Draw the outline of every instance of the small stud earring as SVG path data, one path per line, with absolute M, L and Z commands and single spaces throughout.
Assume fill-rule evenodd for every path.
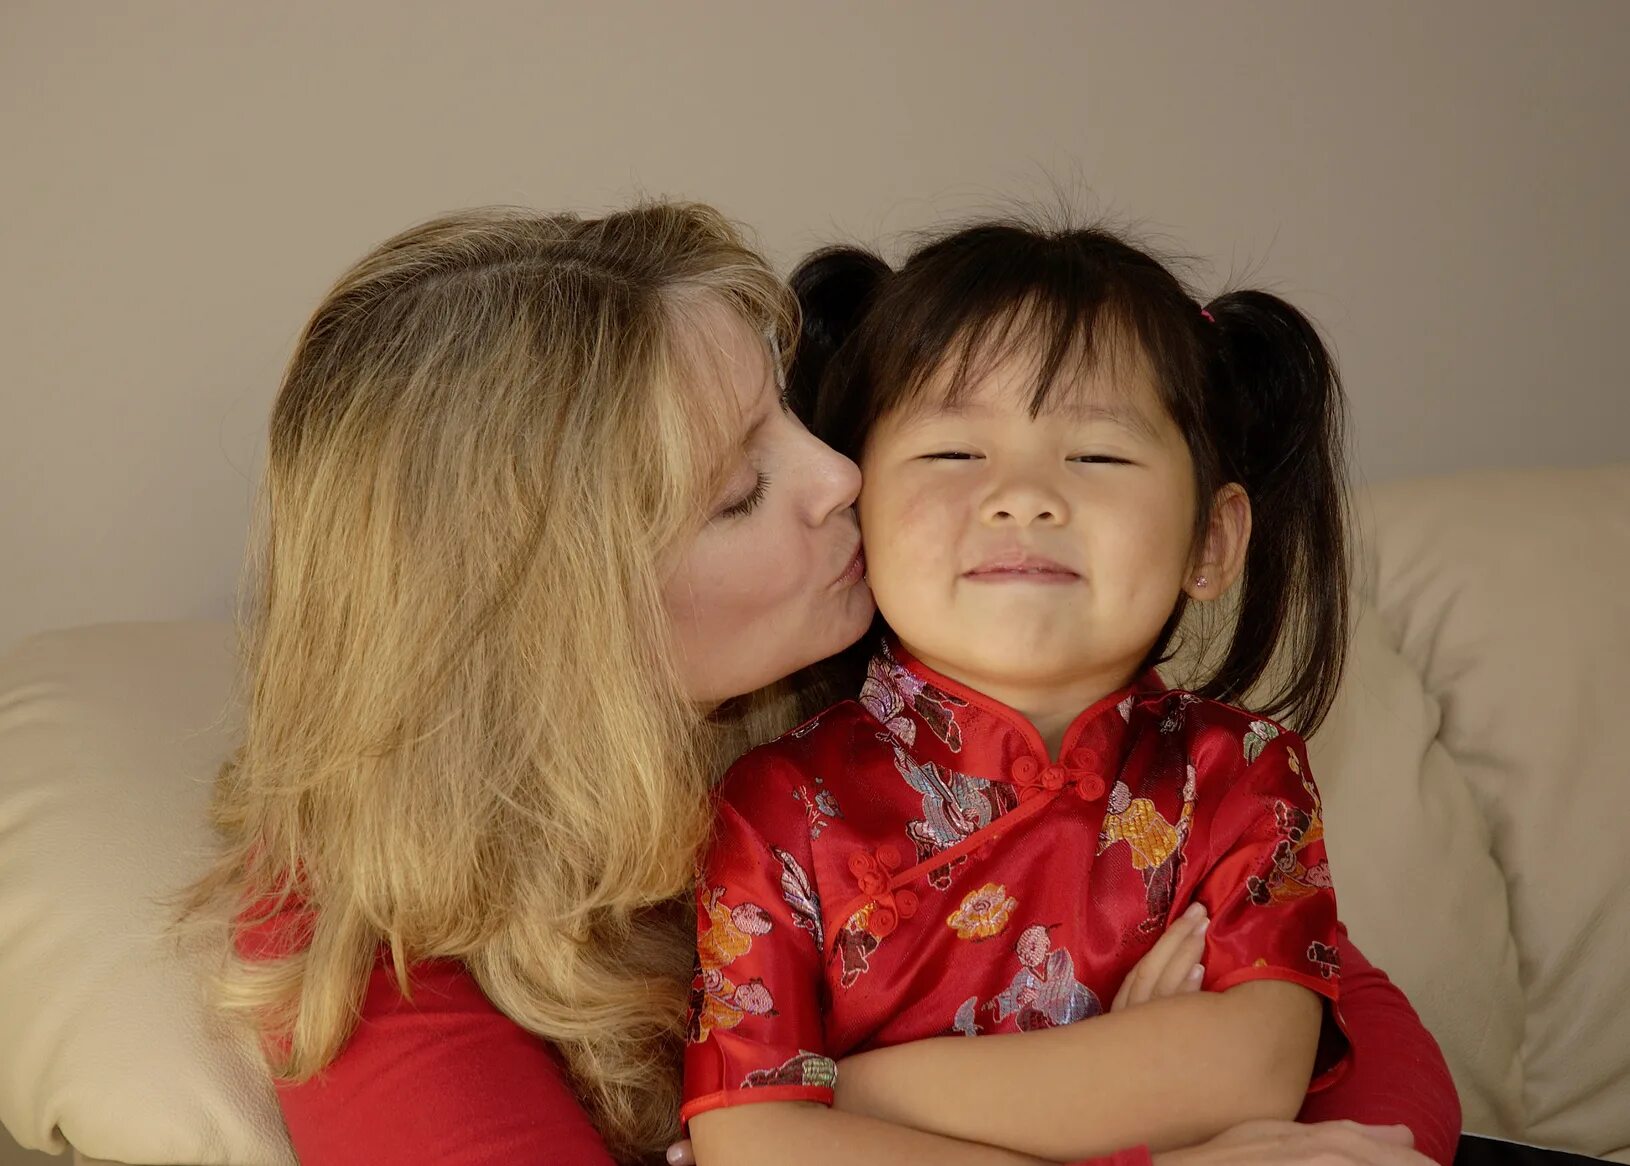
M 1208 584 L 1208 578 L 1202 575 L 1194 578 L 1194 586 L 1198 589 L 1204 589 Z

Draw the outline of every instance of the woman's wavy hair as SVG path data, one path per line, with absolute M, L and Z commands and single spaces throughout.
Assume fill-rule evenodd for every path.
M 682 692 L 659 593 L 664 563 L 705 517 L 737 419 L 703 406 L 695 392 L 698 313 L 724 306 L 784 354 L 796 339 L 796 302 L 728 221 L 706 206 L 656 203 L 595 219 L 496 208 L 451 214 L 389 239 L 339 279 L 301 335 L 272 411 L 268 461 L 240 623 L 245 666 L 241 744 L 219 774 L 212 812 L 226 843 L 216 865 L 185 899 L 191 919 L 232 923 L 234 939 L 295 910 L 302 942 L 274 959 L 246 959 L 232 946 L 219 983 L 222 1005 L 255 1019 L 282 1078 L 306 1080 L 334 1058 L 351 1034 L 370 972 L 384 951 L 404 993 L 415 960 L 459 959 L 501 1011 L 557 1048 L 597 1126 L 619 1158 L 647 1155 L 677 1133 L 679 1056 L 695 948 L 688 893 L 709 823 L 708 785 L 737 744 Z

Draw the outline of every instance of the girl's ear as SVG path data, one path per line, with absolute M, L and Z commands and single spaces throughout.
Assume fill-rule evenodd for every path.
M 1251 531 L 1251 506 L 1246 490 L 1237 483 L 1229 483 L 1218 490 L 1213 501 L 1205 540 L 1181 590 L 1191 598 L 1202 601 L 1214 600 L 1225 595 L 1242 573 Z

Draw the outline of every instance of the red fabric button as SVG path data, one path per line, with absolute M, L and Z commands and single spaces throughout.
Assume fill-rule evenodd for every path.
M 1056 791 L 1064 787 L 1068 779 L 1066 772 L 1060 765 L 1050 764 L 1042 772 L 1042 785 L 1049 791 Z
M 862 877 L 874 869 L 874 863 L 870 856 L 861 852 L 852 853 L 848 860 L 848 868 L 855 877 Z
M 901 890 L 895 896 L 896 908 L 900 917 L 904 919 L 909 919 L 915 914 L 918 906 L 918 896 L 910 890 Z
M 899 920 L 896 911 L 886 905 L 878 904 L 869 913 L 867 927 L 869 932 L 880 939 L 885 938 L 897 928 Z
M 894 845 L 886 843 L 877 849 L 876 854 L 877 861 L 885 868 L 892 871 L 900 866 L 901 858 L 898 850 Z
M 1033 757 L 1026 755 L 1020 757 L 1013 762 L 1010 771 L 1013 781 L 1021 785 L 1029 785 L 1034 783 L 1040 770 L 1040 765 Z
M 1089 801 L 1095 801 L 1103 797 L 1105 790 L 1104 781 L 1096 775 L 1088 775 L 1079 779 L 1077 786 L 1078 792 L 1083 799 Z

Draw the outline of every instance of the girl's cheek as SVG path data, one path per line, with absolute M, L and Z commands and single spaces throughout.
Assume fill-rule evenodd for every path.
M 935 490 L 919 486 L 898 493 L 891 501 L 893 505 L 889 507 L 891 522 L 898 532 L 906 537 L 943 533 L 954 507 L 954 501 L 944 489 Z

